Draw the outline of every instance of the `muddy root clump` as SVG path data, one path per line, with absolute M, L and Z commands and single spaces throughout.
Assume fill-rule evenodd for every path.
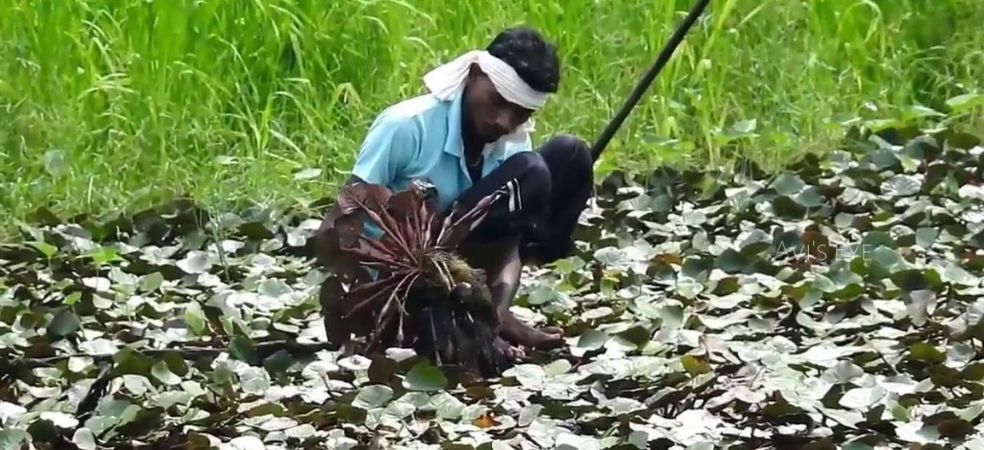
M 361 351 L 368 353 L 380 352 L 392 347 L 410 348 L 439 365 L 455 365 L 487 377 L 497 376 L 509 363 L 494 348 L 498 318 L 482 271 L 469 266 L 455 251 L 470 231 L 481 222 L 496 199 L 495 195 L 484 198 L 473 208 L 466 211 L 456 205 L 446 217 L 438 214 L 433 206 L 428 186 L 414 182 L 409 189 L 395 194 L 382 186 L 360 182 L 347 185 L 339 192 L 337 204 L 323 224 L 318 243 L 319 260 L 333 272 L 322 286 L 320 297 L 329 341 L 338 345 L 360 341 Z

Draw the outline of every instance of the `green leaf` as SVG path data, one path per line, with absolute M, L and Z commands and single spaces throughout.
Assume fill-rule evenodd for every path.
M 167 385 L 175 386 L 181 383 L 181 378 L 174 374 L 164 361 L 159 361 L 152 366 L 151 373 L 153 376 L 163 383 Z
M 890 278 L 894 284 L 907 291 L 912 291 L 924 289 L 931 289 L 938 284 L 938 279 L 931 278 L 928 273 L 918 269 L 910 269 L 906 270 L 898 270 L 891 274 Z
M 428 406 L 434 409 L 439 417 L 446 420 L 451 420 L 458 419 L 464 412 L 466 405 L 455 397 L 445 392 L 442 392 L 433 396 L 429 401 Z
M 72 442 L 81 450 L 93 450 L 97 449 L 94 435 L 90 429 L 84 427 L 76 430 L 73 435 Z
M 589 350 L 596 350 L 602 348 L 606 342 L 610 339 L 610 335 L 604 332 L 593 329 L 588 329 L 578 338 L 577 347 Z
M 889 274 L 899 269 L 907 269 L 905 260 L 901 257 L 897 251 L 883 246 L 880 246 L 871 251 L 870 255 L 865 255 L 870 257 L 873 263 L 879 266 Z
M 27 431 L 14 428 L 3 427 L 0 431 L 0 449 L 18 449 L 23 448 L 23 444 L 31 442 L 32 437 Z
M 885 246 L 892 249 L 897 248 L 897 244 L 888 232 L 877 231 L 872 231 L 865 234 L 861 241 L 861 248 L 856 251 L 861 254 L 866 254 L 872 251 L 879 246 Z
M 313 179 L 318 177 L 322 175 L 322 170 L 317 168 L 308 168 L 300 171 L 294 174 L 294 180 L 306 180 Z
M 546 373 L 543 367 L 535 364 L 527 364 L 516 365 L 502 374 L 505 376 L 515 377 L 520 384 L 528 389 L 537 390 L 542 389 L 546 379 Z
M 681 357 L 681 362 L 683 365 L 685 370 L 692 376 L 709 373 L 711 372 L 711 367 L 705 358 L 693 356 L 694 355 L 685 355 Z
M 850 409 L 859 409 L 864 410 L 880 402 L 888 393 L 884 388 L 877 386 L 869 388 L 857 388 L 847 391 L 841 398 L 838 403 L 844 407 Z
M 91 258 L 96 266 L 103 266 L 115 262 L 119 262 L 124 260 L 113 247 L 101 246 L 91 250 L 84 255 Z
M 371 385 L 361 388 L 351 405 L 367 410 L 382 407 L 393 398 L 394 394 L 393 389 L 385 385 Z
M 415 365 L 407 374 L 405 378 L 404 385 L 407 389 L 414 391 L 439 391 L 446 387 L 448 380 L 442 371 L 426 360 L 422 360 Z
M 207 323 L 205 315 L 201 307 L 197 301 L 192 300 L 187 305 L 185 311 L 184 319 L 192 333 L 198 336 L 203 335 L 207 327 Z
M 230 355 L 234 358 L 252 365 L 258 365 L 261 363 L 258 355 L 250 339 L 241 335 L 237 335 L 232 338 L 230 344 Z
M 969 93 L 956 96 L 951 98 L 946 101 L 946 105 L 955 113 L 965 112 L 978 106 L 984 105 L 984 94 Z
M 796 195 L 804 189 L 806 185 L 798 175 L 792 173 L 784 172 L 778 176 L 771 186 L 778 194 L 789 197 Z
M 815 187 L 811 186 L 792 197 L 795 202 L 804 207 L 809 208 L 817 208 L 823 206 L 825 202 L 825 199 L 819 190 Z
M 158 290 L 163 284 L 165 280 L 163 276 L 160 272 L 153 272 L 141 278 L 140 290 L 143 292 L 150 292 Z
M 750 133 L 754 132 L 757 127 L 757 119 L 750 119 L 736 122 L 733 126 L 733 130 L 739 133 L 744 134 Z
M 264 359 L 263 366 L 271 375 L 282 375 L 286 373 L 295 362 L 295 360 L 289 352 L 283 349 L 281 349 Z
M 45 151 L 42 157 L 42 162 L 45 169 L 48 174 L 54 177 L 59 177 L 67 173 L 69 169 L 69 165 L 67 161 L 66 154 L 63 150 L 57 149 Z
M 964 368 L 961 372 L 961 376 L 967 380 L 972 381 L 981 381 L 984 377 L 984 363 L 979 362 L 970 365 Z
M 965 286 L 978 286 L 980 283 L 980 279 L 976 277 L 957 265 L 949 262 L 941 274 L 941 280 L 948 283 L 952 283 Z
M 910 196 L 919 193 L 922 187 L 921 181 L 914 176 L 901 174 L 897 174 L 884 181 L 880 187 L 882 193 L 897 197 Z
M 244 393 L 258 395 L 263 395 L 267 392 L 271 385 L 271 381 L 268 373 L 265 369 L 258 367 L 248 367 L 238 372 L 242 383 L 241 387 Z
M 927 318 L 930 310 L 934 308 L 937 300 L 935 292 L 928 290 L 917 290 L 909 293 L 910 300 L 907 306 L 907 313 L 916 326 L 922 326 L 927 322 Z
M 920 105 L 913 105 L 904 110 L 904 116 L 905 120 L 910 120 L 919 118 L 934 117 L 942 117 L 945 115 L 928 107 Z
M 942 363 L 946 361 L 946 355 L 938 350 L 939 349 L 928 343 L 921 342 L 910 345 L 910 357 L 915 360 L 936 363 Z
M 565 359 L 559 359 L 554 361 L 547 365 L 543 368 L 546 375 L 551 376 L 555 376 L 563 374 L 568 372 L 572 367 L 571 363 Z
M 211 266 L 208 256 L 205 252 L 197 251 L 190 251 L 182 260 L 178 261 L 176 265 L 183 271 L 188 274 L 198 274 L 207 272 Z
M 117 352 L 114 356 L 116 370 L 120 371 L 123 374 L 129 374 L 147 376 L 151 375 L 151 369 L 154 363 L 151 359 L 140 353 L 128 347 L 124 347 Z
M 81 291 L 74 291 L 65 298 L 63 302 L 66 306 L 71 306 L 76 304 L 81 299 L 82 293 Z
M 79 318 L 74 312 L 67 308 L 63 308 L 58 311 L 53 318 L 47 329 L 47 333 L 52 336 L 59 338 L 70 336 L 74 334 L 81 326 L 81 322 Z
M 967 133 L 958 133 L 953 134 L 947 138 L 947 144 L 955 148 L 965 150 L 969 150 L 983 143 L 980 137 Z
M 934 228 L 924 228 L 926 227 L 916 230 L 916 242 L 919 246 L 927 249 L 932 248 L 936 241 L 938 236 L 938 230 Z
M 41 252 L 44 257 L 48 259 L 52 258 L 58 252 L 58 248 L 52 245 L 45 242 L 39 241 L 27 241 L 26 244 L 32 247 Z
M 729 248 L 724 250 L 717 258 L 715 261 L 715 267 L 727 273 L 747 273 L 749 270 L 752 263 L 752 258 L 747 256 L 744 254 Z

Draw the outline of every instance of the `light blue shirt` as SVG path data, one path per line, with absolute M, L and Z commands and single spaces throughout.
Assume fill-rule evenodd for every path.
M 352 173 L 368 183 L 383 185 L 395 192 L 406 189 L 414 178 L 434 184 L 438 195 L 438 206 L 442 212 L 446 212 L 460 195 L 473 185 L 466 166 L 461 131 L 461 89 L 450 100 L 443 101 L 429 94 L 409 99 L 388 107 L 374 120 L 360 149 Z M 482 174 L 486 176 L 514 154 L 532 150 L 531 140 L 527 132 L 486 145 Z

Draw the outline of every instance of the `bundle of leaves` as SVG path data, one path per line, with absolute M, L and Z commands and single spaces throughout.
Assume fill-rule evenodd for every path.
M 335 272 L 324 283 L 320 293 L 327 334 L 336 343 L 348 342 L 353 333 L 366 345 L 361 351 L 370 352 L 396 347 L 409 348 L 441 365 L 457 365 L 485 376 L 495 376 L 505 364 L 493 347 L 497 318 L 482 271 L 470 266 L 454 251 L 486 216 L 496 195 L 487 196 L 468 211 L 457 204 L 447 216 L 440 215 L 433 203 L 433 190 L 423 183 L 415 182 L 406 190 L 395 193 L 380 185 L 359 182 L 343 187 L 338 194 L 337 207 L 325 222 L 319 248 L 321 260 Z

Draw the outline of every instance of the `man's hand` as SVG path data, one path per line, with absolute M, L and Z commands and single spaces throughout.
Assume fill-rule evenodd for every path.
M 519 287 L 522 270 L 522 262 L 520 258 L 518 238 L 510 238 L 503 241 L 485 244 L 473 244 L 465 247 L 463 254 L 472 266 L 485 270 L 493 304 L 497 311 L 497 335 L 505 341 L 496 343 L 497 348 L 515 357 L 522 357 L 524 354 L 521 349 L 513 347 L 506 348 L 508 342 L 518 346 L 529 348 L 552 348 L 563 344 L 562 330 L 556 327 L 549 327 L 542 330 L 537 330 L 519 320 L 510 310 L 511 306 Z

